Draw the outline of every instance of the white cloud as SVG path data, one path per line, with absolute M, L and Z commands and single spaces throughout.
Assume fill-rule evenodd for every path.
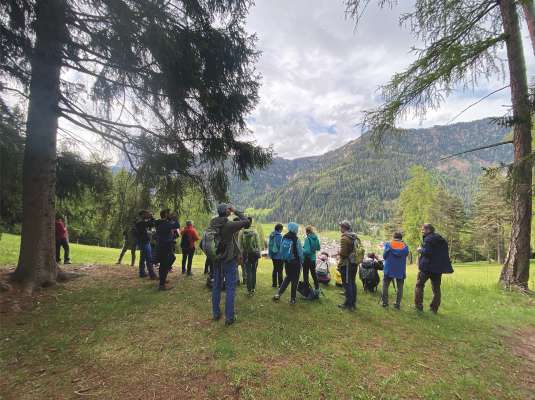
M 252 116 L 250 126 L 258 143 L 266 146 L 272 145 L 278 155 L 289 158 L 320 154 L 342 145 L 360 134 L 359 123 L 362 117 L 362 111 L 378 104 L 377 87 L 387 82 L 394 72 L 400 71 L 410 63 L 414 56 L 409 51 L 415 41 L 408 30 L 398 26 L 398 16 L 402 9 L 378 10 L 371 5 L 359 28 L 355 29 L 353 20 L 346 19 L 343 0 L 258 0 L 248 19 L 248 31 L 257 33 L 259 49 L 263 52 L 258 67 L 263 77 L 259 104 Z M 429 112 L 425 120 L 409 119 L 402 124 L 407 127 L 428 126 L 447 123 L 460 111 L 490 91 L 504 85 L 502 77 L 496 77 L 490 81 L 483 82 L 479 91 L 460 90 L 448 99 L 440 109 Z M 455 121 L 463 121 L 504 114 L 505 110 L 503 106 L 509 104 L 509 92 L 505 90 L 465 112 Z M 525 53 L 531 57 L 531 49 L 527 46 Z M 411 6 L 407 1 L 405 7 Z

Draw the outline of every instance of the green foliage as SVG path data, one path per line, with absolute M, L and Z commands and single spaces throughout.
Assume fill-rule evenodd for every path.
M 402 223 L 402 228 L 405 240 L 412 249 L 416 249 L 421 241 L 421 226 L 431 221 L 431 216 L 436 198 L 437 194 L 437 189 L 433 183 L 431 175 L 421 166 L 416 166 L 411 168 L 410 173 L 410 178 L 406 183 L 400 194 L 399 202 L 399 206 Z

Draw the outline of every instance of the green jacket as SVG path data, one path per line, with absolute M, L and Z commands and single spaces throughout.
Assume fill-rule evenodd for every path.
M 310 259 L 314 262 L 316 262 L 316 254 L 321 248 L 319 239 L 316 234 L 312 233 L 305 238 L 303 248 L 303 253 L 305 257 Z

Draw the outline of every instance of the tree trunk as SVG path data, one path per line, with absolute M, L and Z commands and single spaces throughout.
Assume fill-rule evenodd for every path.
M 526 20 L 532 46 L 533 51 L 535 55 L 535 5 L 533 0 L 523 0 L 522 5 L 523 9 Z
M 37 287 L 54 284 L 57 278 L 58 268 L 55 258 L 55 190 L 56 168 L 56 142 L 58 122 L 58 108 L 60 89 L 60 75 L 63 44 L 65 40 L 65 19 L 66 5 L 65 0 L 38 0 L 36 6 L 35 34 L 37 39 L 31 61 L 32 75 L 30 85 L 30 97 L 26 130 L 26 140 L 23 167 L 23 208 L 22 237 L 18 265 L 13 277 L 16 280 L 22 282 L 27 289 L 32 290 Z
M 510 77 L 511 95 L 513 108 L 514 130 L 513 134 L 514 156 L 512 179 L 512 197 L 513 213 L 511 237 L 509 248 L 501 274 L 500 281 L 507 287 L 518 287 L 524 290 L 528 288 L 532 206 L 531 188 L 532 182 L 532 170 L 530 161 L 531 149 L 531 122 L 530 105 L 526 72 L 518 14 L 514 0 L 501 0 L 500 5 L 501 14 L 505 34 Z

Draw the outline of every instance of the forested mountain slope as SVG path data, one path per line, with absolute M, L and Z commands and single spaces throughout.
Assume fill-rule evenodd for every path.
M 512 150 L 510 145 L 484 150 L 445 161 L 439 161 L 442 157 L 473 148 L 502 141 L 508 129 L 497 125 L 489 119 L 423 129 L 406 130 L 401 136 L 388 138 L 379 151 L 371 146 L 369 135 L 365 135 L 335 150 L 321 156 L 290 160 L 276 158 L 269 168 L 255 173 L 248 182 L 232 181 L 230 197 L 238 206 L 270 209 L 267 219 L 285 221 L 291 219 L 304 223 L 311 223 L 324 228 L 331 228 L 341 219 L 347 218 L 353 221 L 361 220 L 383 222 L 390 216 L 392 201 L 396 199 L 412 165 L 420 164 L 432 170 L 446 187 L 469 204 L 476 186 L 475 181 L 481 173 L 481 168 L 503 162 L 511 162 Z

